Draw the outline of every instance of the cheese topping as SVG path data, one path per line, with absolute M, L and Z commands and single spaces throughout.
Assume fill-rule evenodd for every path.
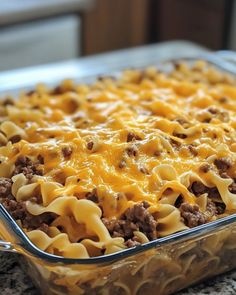
M 119 224 L 118 232 L 108 226 L 115 220 L 129 220 L 127 212 L 139 204 L 146 204 L 141 208 L 156 221 L 156 237 L 163 236 L 192 226 L 183 207 L 178 207 L 177 203 L 189 205 L 195 215 L 196 210 L 203 214 L 206 222 L 217 218 L 217 209 L 213 214 L 209 214 L 209 200 L 217 199 L 217 203 L 226 206 L 225 213 L 236 209 L 236 195 L 232 188 L 235 184 L 236 174 L 236 90 L 234 78 L 217 71 L 203 62 L 199 62 L 190 67 L 184 64 L 177 65 L 171 73 L 162 73 L 153 68 L 143 70 L 127 70 L 117 79 L 105 77 L 90 85 L 77 85 L 68 80 L 52 91 L 41 85 L 33 92 L 22 95 L 16 102 L 1 106 L 1 142 L 0 153 L 3 160 L 0 165 L 1 177 L 11 178 L 17 159 L 26 158 L 37 164 L 37 173 L 29 180 L 22 169 L 13 180 L 15 191 L 14 195 L 17 201 L 26 201 L 26 208 L 30 214 L 35 216 L 52 212 L 58 215 L 45 234 L 40 230 L 26 230 L 33 241 L 46 251 L 69 257 L 85 257 L 111 253 L 125 248 L 127 239 L 135 240 L 134 232 L 126 237 L 120 229 L 123 225 Z M 152 239 L 150 233 L 136 216 L 132 221 L 137 231 L 144 232 L 148 240 Z M 17 178 L 22 172 L 25 177 L 20 185 Z M 71 223 L 75 224 L 78 230 L 72 231 Z M 57 246 L 57 238 L 62 239 L 61 246 Z M 39 196 L 40 201 L 35 202 L 35 195 Z M 72 251 L 72 244 L 78 250 Z M 201 183 L 202 188 L 194 188 Z

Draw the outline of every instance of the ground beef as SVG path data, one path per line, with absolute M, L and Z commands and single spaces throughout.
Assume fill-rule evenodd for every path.
M 141 243 L 135 240 L 135 236 L 133 239 L 128 239 L 125 243 L 125 245 L 129 248 L 130 248 L 141 245 Z
M 23 228 L 27 229 L 28 230 L 43 229 L 45 231 L 46 229 L 52 222 L 56 217 L 57 215 L 53 213 L 47 212 L 37 216 L 34 216 L 29 213 L 26 208 L 25 204 L 26 203 L 21 201 L 19 202 L 12 198 L 7 198 L 2 200 L 2 204 L 15 220 L 20 220 L 22 224 Z
M 177 208 L 179 208 L 184 201 L 184 199 L 182 195 L 179 195 L 175 202 L 174 206 Z
M 50 91 L 50 94 L 55 95 L 60 95 L 65 93 L 69 90 L 64 88 L 60 85 L 56 87 Z M 70 91 L 72 91 L 71 88 Z
M 89 141 L 87 144 L 87 148 L 88 150 L 92 150 L 94 145 L 94 142 L 93 141 Z
M 124 159 L 122 159 L 119 163 L 118 167 L 121 169 L 126 167 L 127 165 L 126 160 Z
M 39 163 L 40 164 L 44 164 L 44 157 L 43 156 L 39 154 L 37 158 L 37 159 Z
M 137 140 L 141 140 L 141 138 L 139 136 L 132 132 L 129 132 L 127 136 L 127 142 L 129 142 Z
M 87 198 L 85 199 L 92 201 L 96 203 L 98 203 L 98 197 L 96 188 L 91 191 L 93 192 L 90 192 L 86 193 L 85 197 Z
M 2 102 L 2 104 L 3 106 L 14 105 L 15 103 L 13 99 L 9 97 L 5 98 Z
M 230 160 L 226 158 L 222 158 L 218 159 L 215 159 L 214 163 L 217 168 L 220 172 L 226 172 L 231 166 L 232 165 Z
M 151 240 L 157 239 L 157 222 L 154 218 L 148 211 L 149 204 L 147 202 L 143 202 L 139 204 L 136 204 L 132 207 L 127 209 L 122 215 L 119 219 L 114 218 L 109 220 L 105 218 L 101 219 L 109 231 L 112 237 L 122 237 L 126 240 L 129 246 L 130 245 L 135 243 L 132 243 L 134 236 L 133 232 L 138 231 L 142 232 Z M 132 241 L 127 241 L 130 240 Z
M 217 213 L 217 209 L 216 205 L 213 201 L 209 200 L 208 200 L 206 208 L 206 213 L 208 217 L 209 218 L 216 215 Z
M 206 173 L 210 171 L 211 167 L 209 164 L 205 163 L 206 164 L 202 164 L 199 168 L 200 172 Z
M 6 209 L 15 220 L 20 220 L 22 224 L 22 226 L 28 230 L 40 229 L 44 231 L 47 229 L 49 224 L 56 218 L 56 214 L 52 213 L 44 213 L 38 216 L 34 216 L 29 213 L 26 208 L 25 202 L 21 201 L 17 202 L 11 193 L 12 182 L 11 179 L 5 178 L 0 178 L 0 202 Z
M 178 118 L 174 120 L 184 127 L 187 127 L 189 124 L 189 122 L 182 118 Z
M 196 182 L 193 182 L 191 186 L 190 191 L 192 191 L 194 195 L 198 196 L 208 192 L 209 189 L 202 183 L 198 181 L 194 181 Z
M 226 178 L 224 179 L 229 178 L 231 177 L 225 172 L 224 172 L 220 174 L 221 178 Z
M 140 172 L 144 174 L 149 175 L 149 171 L 148 170 L 145 166 L 141 166 L 139 169 Z
M 187 137 L 187 135 L 186 134 L 178 133 L 174 132 L 173 135 L 174 136 L 182 139 L 186 139 Z
M 153 155 L 157 157 L 161 156 L 161 151 L 157 151 L 159 150 L 155 151 Z
M 229 186 L 229 190 L 231 193 L 236 194 L 236 181 L 234 178 L 234 182 Z
M 192 205 L 186 202 L 181 204 L 179 208 L 181 215 L 183 218 L 186 225 L 191 228 L 205 223 L 211 220 L 212 217 L 217 215 L 218 214 L 222 214 L 225 209 L 225 205 L 220 203 L 216 203 L 210 200 L 208 200 L 205 212 L 201 212 L 198 205 Z
M 21 136 L 19 135 L 16 135 L 12 136 L 10 139 L 9 137 L 9 142 L 10 140 L 13 144 L 19 142 L 21 140 Z
M 13 175 L 16 175 L 22 173 L 24 174 L 26 178 L 30 179 L 34 176 L 32 175 L 42 175 L 42 170 L 38 169 L 38 163 L 34 163 L 27 157 L 23 156 L 19 156 L 16 161 L 15 164 L 15 168 L 13 172 Z
M 219 215 L 224 213 L 226 208 L 226 205 L 224 203 L 216 202 L 215 201 L 216 210 L 216 214 Z
M 130 157 L 134 156 L 135 158 L 138 154 L 138 149 L 136 145 L 131 145 L 133 146 L 128 147 L 126 150 L 127 155 Z
M 71 155 L 73 151 L 73 149 L 71 147 L 67 146 L 68 147 L 63 147 L 62 149 L 62 153 L 64 157 L 65 158 L 69 158 Z
M 169 140 L 172 146 L 176 147 L 177 148 L 181 147 L 181 143 L 180 142 L 175 140 L 176 139 L 170 138 Z
M 45 223 L 42 223 L 37 229 L 42 231 L 46 233 L 48 233 L 49 229 L 49 225 Z M 52 222 L 54 220 L 53 218 Z
M 225 97 L 221 97 L 219 100 L 220 103 L 225 103 L 229 100 Z
M 210 188 L 206 186 L 202 183 L 198 181 L 194 181 L 189 189 L 195 196 L 199 196 L 205 193 L 207 193 L 209 198 L 217 199 L 221 199 L 221 197 L 219 192 L 217 188 L 218 187 L 214 187 Z
M 197 156 L 198 155 L 198 151 L 197 151 L 196 147 L 192 146 L 194 145 L 189 145 L 188 148 L 191 153 L 193 156 Z
M 209 198 L 216 199 L 221 199 L 220 193 L 219 192 L 217 188 L 218 187 L 212 187 L 214 188 L 209 188 L 208 195 Z
M 208 112 L 215 115 L 215 114 L 219 113 L 219 110 L 214 107 L 211 107 L 207 109 Z
M 179 208 L 181 215 L 184 220 L 184 222 L 187 226 L 191 228 L 206 223 L 206 219 L 205 215 L 201 212 L 200 213 L 199 206 L 197 205 L 193 205 L 186 203 L 182 203 Z
M 11 194 L 12 180 L 8 178 L 1 177 L 0 180 L 0 200 L 1 198 L 5 198 L 7 197 Z

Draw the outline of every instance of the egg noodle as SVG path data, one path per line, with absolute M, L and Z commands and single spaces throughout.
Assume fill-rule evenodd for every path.
M 0 108 L 1 121 L 0 128 L 0 176 L 3 183 L 8 180 L 9 189 L 8 198 L 0 193 L 2 202 L 35 245 L 49 253 L 71 258 L 86 258 L 109 254 L 190 228 L 236 212 L 236 84 L 233 78 L 216 70 L 204 62 L 200 61 L 190 66 L 183 63 L 176 65 L 170 73 L 164 73 L 153 67 L 145 70 L 126 70 L 118 77 L 101 77 L 91 85 L 76 84 L 71 81 L 65 81 L 59 86 L 52 90 L 41 84 L 35 90 L 21 95 L 15 102 L 8 98 L 2 100 Z M 42 223 L 37 225 L 33 222 L 40 219 Z

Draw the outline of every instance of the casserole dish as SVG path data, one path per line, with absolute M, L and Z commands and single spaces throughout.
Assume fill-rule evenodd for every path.
M 0 209 L 1 218 L 0 229 L 1 236 L 8 242 L 1 242 L 2 249 L 9 250 L 14 250 L 24 255 L 29 273 L 40 287 L 42 294 L 144 294 L 152 294 L 154 289 L 159 291 L 155 294 L 169 294 L 211 276 L 230 270 L 234 267 L 235 243 L 235 216 L 231 215 L 215 221 L 152 241 L 134 248 L 123 250 L 113 254 L 85 259 L 74 259 L 58 257 L 44 252 L 34 246 L 15 222 L 1 204 Z M 222 70 L 229 69 L 233 74 L 234 68 L 226 63 L 218 63 L 218 59 L 214 59 L 214 64 Z M 163 64 L 162 68 L 166 70 L 172 66 L 173 62 Z M 208 61 L 213 62 L 213 58 L 207 57 Z M 192 63 L 191 59 L 186 62 Z

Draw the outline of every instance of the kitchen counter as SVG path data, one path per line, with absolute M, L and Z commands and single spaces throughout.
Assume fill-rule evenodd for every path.
M 0 0 L 0 25 L 7 25 L 22 22 L 29 21 L 35 19 L 53 16 L 60 14 L 64 14 L 72 12 L 75 13 L 81 12 L 90 8 L 93 4 L 95 0 L 26 0 L 22 1 L 16 0 Z
M 0 73 L 0 92 L 5 93 L 11 90 L 18 90 L 24 88 L 30 88 L 36 83 L 42 80 L 52 84 L 66 77 L 75 78 L 80 78 L 91 75 L 91 68 L 94 75 L 105 73 L 126 66 L 141 66 L 145 64 L 151 64 L 155 56 L 155 61 L 159 61 L 175 57 L 188 56 L 196 56 L 206 52 L 206 49 L 191 43 L 175 41 L 176 42 L 168 42 L 160 44 L 115 52 L 66 62 L 62 63 L 20 70 L 5 72 Z M 23 272 L 20 267 L 16 254 L 2 252 L 0 255 L 0 294 L 7 295 L 34 295 L 38 294 L 31 281 Z M 223 295 L 232 294 L 236 294 L 236 271 L 234 271 L 207 281 L 207 282 L 185 290 L 178 293 L 178 295 L 203 294 Z

